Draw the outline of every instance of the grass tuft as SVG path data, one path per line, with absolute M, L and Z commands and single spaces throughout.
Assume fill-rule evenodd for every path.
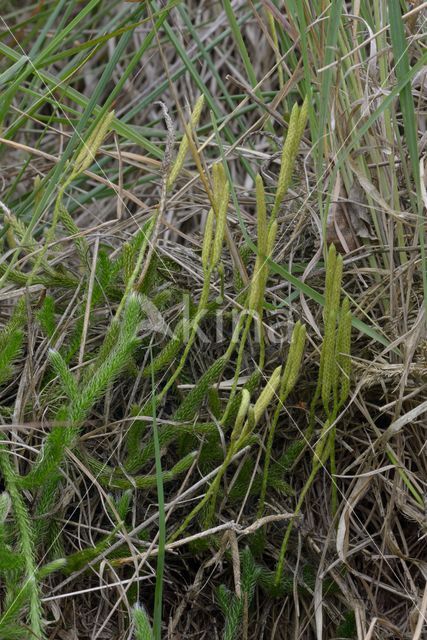
M 425 611 L 424 538 L 426 367 L 425 315 L 427 295 L 424 168 L 425 124 L 425 3 L 348 1 L 169 2 L 65 1 L 19 3 L 3 0 L 0 42 L 0 149 L 2 157 L 0 223 L 0 639 L 97 638 L 254 640 L 262 637 L 323 638 L 421 638 Z

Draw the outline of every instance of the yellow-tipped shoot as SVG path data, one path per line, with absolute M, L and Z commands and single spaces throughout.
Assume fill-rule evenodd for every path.
M 248 417 L 244 425 L 240 430 L 240 433 L 237 433 L 235 451 L 239 450 L 243 446 L 247 439 L 252 433 L 266 409 L 270 405 L 272 398 L 276 395 L 280 382 L 282 366 L 278 366 L 273 372 L 257 400 L 254 406 L 249 405 L 247 409 L 246 408 Z
M 241 433 L 244 421 L 248 413 L 249 408 L 250 404 L 250 395 L 248 389 L 243 389 L 241 401 L 236 419 L 235 424 L 231 438 L 232 442 L 238 439 Z
M 214 214 L 213 209 L 210 209 L 207 217 L 206 222 L 203 241 L 202 252 L 202 262 L 203 270 L 206 271 L 209 269 L 211 249 L 212 247 L 213 232 L 214 218 Z
M 114 111 L 106 113 L 105 117 L 99 122 L 92 133 L 86 141 L 83 141 L 83 144 L 74 162 L 71 179 L 73 179 L 86 170 L 93 162 L 94 158 L 110 128 L 115 115 Z
M 306 336 L 306 327 L 298 320 L 294 328 L 291 339 L 290 347 L 285 367 L 282 378 L 280 396 L 281 402 L 284 402 L 294 387 L 298 377 L 301 366 L 302 358 L 304 351 Z
M 351 337 L 352 315 L 350 309 L 349 301 L 346 296 L 343 301 L 339 320 L 337 340 L 337 389 L 336 394 L 339 408 L 343 406 L 347 399 L 349 394 L 350 386 L 351 360 Z
M 219 163 L 215 163 L 212 168 L 213 178 L 213 185 L 214 207 L 209 212 L 206 224 L 202 252 L 202 264 L 205 272 L 212 270 L 216 267 L 220 259 L 224 240 L 227 220 L 227 214 L 229 202 L 229 185 L 223 165 Z M 215 235 L 213 231 L 214 220 L 215 218 Z
M 216 206 L 216 230 L 212 248 L 211 265 L 212 270 L 217 265 L 220 259 L 224 240 L 227 220 L 227 216 L 229 201 L 229 193 L 230 191 L 228 182 L 223 165 L 221 164 L 213 166 L 218 166 L 218 170 L 214 174 L 216 181 L 214 178 L 214 188 L 218 190 L 213 192 Z
M 330 400 L 333 393 L 335 406 L 337 398 L 336 386 L 337 376 L 337 322 L 339 315 L 343 262 L 342 255 L 337 255 L 335 247 L 332 243 L 329 250 L 326 267 L 325 302 L 324 313 L 325 334 L 322 348 L 320 368 L 321 384 L 321 395 L 324 408 L 327 413 L 331 411 Z
M 171 170 L 167 180 L 167 190 L 170 191 L 182 169 L 190 146 L 188 135 L 189 134 L 185 133 L 180 144 L 177 156 Z M 204 95 L 201 95 L 198 99 L 191 115 L 189 124 L 190 130 L 194 130 L 198 126 L 204 103 Z
M 250 310 L 259 312 L 262 308 L 263 304 L 265 288 L 268 276 L 268 267 L 267 258 L 271 256 L 274 248 L 274 244 L 277 233 L 277 222 L 273 221 L 269 226 L 267 222 L 266 205 L 264 186 L 262 179 L 259 175 L 256 178 L 257 227 L 257 250 L 258 252 L 256 260 L 252 279 L 248 305 Z
M 272 214 L 274 218 L 277 214 L 284 197 L 288 190 L 291 183 L 292 173 L 300 142 L 306 125 L 308 112 L 308 103 L 306 98 L 301 108 L 295 103 L 292 109 L 290 117 L 287 136 L 282 150 L 281 163 L 276 193 Z
M 269 405 L 272 399 L 275 395 L 279 386 L 280 382 L 282 367 L 278 366 L 273 372 L 271 376 L 256 402 L 254 408 L 255 424 L 257 424 L 266 409 Z

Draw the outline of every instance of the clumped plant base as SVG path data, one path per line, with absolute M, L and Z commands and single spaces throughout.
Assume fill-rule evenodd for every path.
M 0 639 L 109 638 L 145 640 L 205 638 L 239 639 L 423 638 L 427 611 L 425 490 L 427 474 L 425 450 L 426 376 L 425 305 L 427 289 L 424 217 L 426 200 L 420 134 L 425 128 L 425 49 L 422 6 L 403 14 L 399 2 L 309 2 L 136 3 L 55 1 L 15 7 L 3 0 L 0 51 L 2 187 L 0 199 Z

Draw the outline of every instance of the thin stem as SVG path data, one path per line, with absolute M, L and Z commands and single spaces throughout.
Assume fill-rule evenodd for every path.
M 154 370 L 152 370 L 152 391 L 153 389 L 152 399 L 153 437 L 155 450 L 155 466 L 159 516 L 159 531 L 158 554 L 156 574 L 155 599 L 154 610 L 154 634 L 155 640 L 161 640 L 162 610 L 163 583 L 164 575 L 165 550 L 166 538 L 166 525 L 163 480 L 159 439 L 156 416 L 156 400 L 154 391 L 155 387 Z
M 307 493 L 309 490 L 317 474 L 319 466 L 317 464 L 313 469 L 307 481 L 302 490 L 294 512 L 294 516 L 289 523 L 281 546 L 278 563 L 276 568 L 275 583 L 276 587 L 280 584 L 282 577 L 285 557 L 290 536 L 293 529 L 295 519 L 299 515 Z

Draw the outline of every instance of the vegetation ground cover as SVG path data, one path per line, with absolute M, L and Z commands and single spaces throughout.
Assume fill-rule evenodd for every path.
M 426 536 L 426 333 L 425 175 L 427 58 L 425 33 L 427 3 L 302 0 L 141 1 L 49 0 L 22 3 L 0 0 L 0 244 L 0 639 L 191 639 L 421 639 L 426 632 L 427 593 Z

